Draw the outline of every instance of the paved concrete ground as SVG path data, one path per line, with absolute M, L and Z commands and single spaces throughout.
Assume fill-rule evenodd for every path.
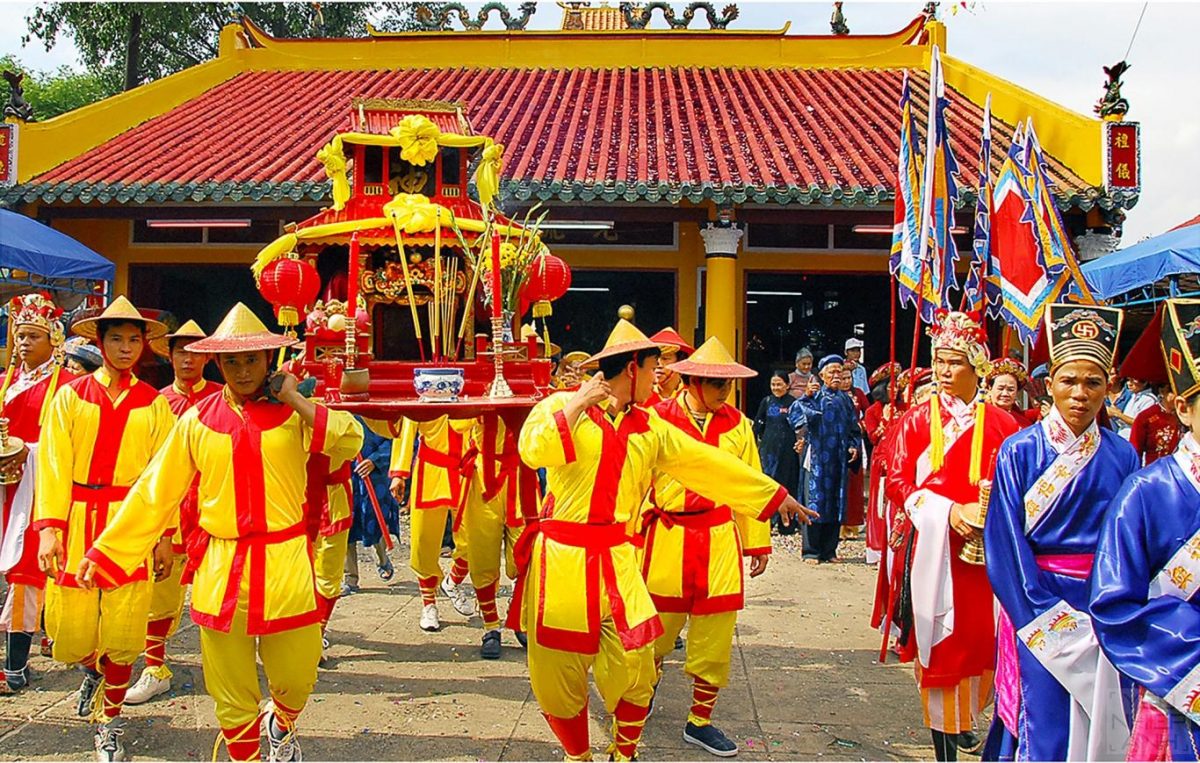
M 301 720 L 303 751 L 308 760 L 516 759 L 549 760 L 562 758 L 529 690 L 522 650 L 507 632 L 503 659 L 492 663 L 478 659 L 479 621 L 460 618 L 446 602 L 441 606 L 443 631 L 428 635 L 417 628 L 420 603 L 415 581 L 406 568 L 407 549 L 399 545 L 393 552 L 398 575 L 387 585 L 378 580 L 367 554 L 361 554 L 363 591 L 340 601 L 330 627 L 332 665 L 321 671 L 316 691 Z M 766 575 L 749 583 L 748 605 L 738 625 L 731 685 L 720 694 L 715 720 L 742 747 L 741 758 L 756 760 L 807 759 L 856 760 L 924 758 L 931 755 L 909 666 L 877 664 L 879 640 L 868 624 L 875 569 L 863 565 L 861 543 L 846 545 L 847 563 L 814 567 L 803 563 L 790 538 L 779 543 Z M 196 628 L 189 623 L 169 647 L 176 675 L 173 692 L 146 705 L 127 709 L 126 743 L 135 759 L 210 760 L 216 731 L 211 700 L 204 694 Z M 0 697 L 0 758 L 83 759 L 92 755 L 88 726 L 73 716 L 78 674 L 37 656 L 33 663 L 42 675 L 32 690 L 16 697 Z M 690 701 L 690 685 L 682 673 L 682 651 L 669 658 L 654 714 L 647 725 L 641 757 L 646 760 L 707 758 L 707 753 L 682 743 L 681 731 Z M 601 760 L 610 733 L 593 698 L 592 746 Z

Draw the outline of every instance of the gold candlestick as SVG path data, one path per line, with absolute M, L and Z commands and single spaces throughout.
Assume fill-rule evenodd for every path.
M 25 447 L 24 442 L 19 438 L 9 435 L 8 430 L 9 420 L 5 417 L 0 417 L 0 462 L 9 459 L 19 454 Z M 0 484 L 15 484 L 21 480 L 23 468 L 17 469 L 0 469 Z
M 491 321 L 492 325 L 492 346 L 495 375 L 489 393 L 489 398 L 506 398 L 514 396 L 503 375 L 503 365 L 504 349 L 503 335 L 504 321 L 503 317 L 493 317 Z
M 979 511 L 975 520 L 964 518 L 964 522 L 979 531 L 980 535 L 967 541 L 960 552 L 959 557 L 963 562 L 974 565 L 981 566 L 985 564 L 985 554 L 982 534 L 988 509 L 992 484 L 992 480 L 980 480 L 978 485 L 979 491 Z

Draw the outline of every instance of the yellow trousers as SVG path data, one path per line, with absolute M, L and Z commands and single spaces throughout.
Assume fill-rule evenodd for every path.
M 465 507 L 462 527 L 467 539 L 467 555 L 472 583 L 475 588 L 484 588 L 500 579 L 502 550 L 506 573 L 510 579 L 516 578 L 517 572 L 513 556 L 513 548 L 521 533 L 521 528 L 508 528 L 505 523 L 505 503 L 506 491 L 502 491 L 491 501 L 484 501 L 477 480 L 472 480 L 468 499 Z
M 168 637 L 177 630 L 182 614 L 186 591 L 186 587 L 182 583 L 181 579 L 187 560 L 186 554 L 177 554 L 170 574 L 165 580 L 152 582 L 152 592 L 147 621 L 152 622 L 171 618 L 173 622 Z
M 314 568 L 317 592 L 328 599 L 337 598 L 340 594 L 348 543 L 349 528 L 338 533 L 327 536 L 318 536 L 314 545 Z
M 132 665 L 143 650 L 153 585 L 151 581 L 134 582 L 111 590 L 86 591 L 80 588 L 62 587 L 49 580 L 46 587 L 46 633 L 53 641 L 54 660 L 68 664 L 78 663 L 94 655 L 98 657 L 107 656 L 110 661 L 119 665 Z
M 237 606 L 229 633 L 201 627 L 200 632 L 201 653 L 206 689 L 214 701 L 217 720 L 223 730 L 251 724 L 259 716 L 260 692 L 256 655 L 261 659 L 271 699 L 297 713 L 304 707 L 315 683 L 322 646 L 320 625 L 316 623 L 299 628 L 256 637 L 246 634 L 248 591 L 248 576 L 243 575 Z
M 443 575 L 440 560 L 443 536 L 450 510 L 446 508 L 422 509 L 411 510 L 410 527 L 410 567 L 418 579 L 436 578 L 439 584 Z M 455 560 L 467 556 L 469 541 L 463 526 L 454 535 L 455 549 L 452 556 Z
M 655 658 L 660 660 L 673 651 L 676 639 L 689 619 L 690 623 L 686 645 L 685 673 L 717 687 L 728 686 L 733 638 L 738 612 L 731 611 L 702 615 L 690 615 L 686 613 L 659 613 L 665 632 L 653 645 Z
M 600 647 L 597 654 L 583 654 L 544 647 L 538 642 L 536 618 L 529 618 L 528 649 L 528 665 L 532 689 L 542 711 L 558 718 L 572 718 L 580 713 L 586 705 L 588 697 L 588 671 L 592 672 L 593 679 L 608 712 L 613 713 L 621 699 L 640 707 L 646 707 L 652 698 L 656 675 L 653 644 L 627 652 L 622 645 L 613 620 L 607 596 L 601 591 Z

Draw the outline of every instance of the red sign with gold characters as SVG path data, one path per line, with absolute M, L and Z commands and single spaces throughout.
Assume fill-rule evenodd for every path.
M 1106 180 L 1109 188 L 1127 190 L 1140 190 L 1140 159 L 1139 124 L 1132 122 L 1107 122 L 1106 126 L 1107 134 L 1107 167 Z
M 9 186 L 16 184 L 17 178 L 16 160 L 17 156 L 16 147 L 16 135 L 17 125 L 3 122 L 0 126 L 0 187 Z

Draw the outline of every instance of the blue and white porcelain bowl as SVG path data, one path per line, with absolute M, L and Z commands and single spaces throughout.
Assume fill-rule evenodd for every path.
M 420 400 L 424 402 L 441 402 L 456 401 L 462 392 L 464 385 L 464 368 L 436 368 L 426 367 L 414 369 L 414 388 Z

